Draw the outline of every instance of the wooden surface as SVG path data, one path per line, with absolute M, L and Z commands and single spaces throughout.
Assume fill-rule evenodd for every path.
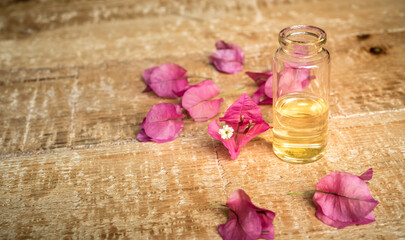
M 217 226 L 227 220 L 227 211 L 209 203 L 224 203 L 231 192 L 238 188 L 245 189 L 256 205 L 275 211 L 275 239 L 404 239 L 405 233 L 405 1 L 399 0 L 263 1 L 163 1 L 152 0 L 82 1 L 1 1 L 0 9 L 0 238 L 89 239 L 93 238 L 152 239 L 218 239 Z M 318 162 L 306 165 L 291 165 L 278 160 L 272 152 L 270 132 L 260 135 L 243 148 L 238 159 L 232 162 L 225 147 L 206 133 L 209 122 L 201 123 L 187 122 L 179 138 L 172 142 L 163 144 L 138 142 L 135 137 L 140 129 L 139 124 L 153 104 L 179 101 L 159 98 L 151 92 L 141 93 L 144 87 L 141 72 L 146 68 L 168 62 L 177 63 L 188 70 L 189 75 L 212 77 L 222 92 L 242 87 L 251 95 L 256 89 L 254 82 L 245 75 L 244 71 L 266 71 L 271 68 L 272 56 L 278 46 L 277 33 L 283 28 L 295 24 L 311 24 L 323 28 L 328 34 L 327 47 L 332 56 L 331 86 L 330 139 L 326 156 Z M 369 185 L 372 194 L 380 203 L 374 211 L 376 223 L 337 230 L 327 226 L 316 219 L 311 197 L 306 195 L 286 196 L 288 192 L 312 190 L 320 178 L 333 171 L 344 171 L 359 175 L 370 167 L 374 168 L 374 177 Z M 247 55 L 243 73 L 232 75 L 220 74 L 207 62 L 216 41 L 221 39 L 241 45 Z M 225 96 L 220 115 L 238 98 L 241 93 Z M 264 119 L 272 124 L 272 106 L 262 106 Z

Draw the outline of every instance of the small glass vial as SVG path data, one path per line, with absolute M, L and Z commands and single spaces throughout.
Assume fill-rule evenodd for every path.
M 325 153 L 327 142 L 329 101 L 329 96 L 330 82 L 329 78 L 330 72 L 330 56 L 328 51 L 323 47 L 326 41 L 326 33 L 321 29 L 317 27 L 304 25 L 299 25 L 283 29 L 279 35 L 279 42 L 281 46 L 274 55 L 273 78 L 273 151 L 279 158 L 287 162 L 294 163 L 308 163 L 313 162 L 323 157 Z

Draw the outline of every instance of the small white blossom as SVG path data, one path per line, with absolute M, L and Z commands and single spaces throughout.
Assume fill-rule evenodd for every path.
M 223 128 L 218 131 L 218 132 L 221 136 L 222 139 L 228 139 L 232 137 L 234 130 L 233 128 L 227 125 L 224 125 Z

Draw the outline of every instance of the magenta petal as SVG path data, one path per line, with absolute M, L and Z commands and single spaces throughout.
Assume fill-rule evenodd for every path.
M 322 213 L 322 209 L 318 208 L 316 212 L 316 217 L 320 220 L 325 224 L 338 229 L 341 229 L 354 224 L 352 223 L 354 222 L 342 222 L 334 220 L 331 219 L 326 216 Z
M 257 91 L 253 94 L 252 100 L 257 104 L 261 105 L 268 104 L 272 104 L 272 96 L 273 98 L 272 89 L 272 72 L 270 71 L 268 72 L 259 73 L 251 72 L 246 72 L 247 75 L 254 80 L 259 87 Z
M 273 224 L 272 224 L 275 217 L 275 213 L 269 210 L 263 209 L 258 209 L 257 211 L 260 218 L 261 223 L 262 227 L 261 234 L 259 237 L 259 238 L 270 239 L 274 239 L 274 228 Z
M 230 139 L 224 140 L 218 132 L 221 128 L 219 126 L 217 122 L 212 122 L 209 127 L 208 132 L 216 139 L 222 141 L 224 145 L 228 148 L 232 159 L 236 159 L 238 156 L 241 148 L 254 137 L 270 128 L 268 124 L 262 119 L 261 111 L 257 104 L 254 103 L 247 94 L 243 94 L 238 100 L 230 106 L 226 112 L 224 117 L 220 118 L 220 121 L 225 121 L 229 127 L 233 128 L 234 132 Z
M 371 168 L 369 169 L 361 175 L 358 177 L 364 181 L 367 181 L 372 179 L 373 173 L 373 169 Z
M 218 50 L 213 53 L 210 58 L 210 61 L 215 65 L 216 69 L 222 72 L 232 74 L 240 72 L 243 68 L 243 63 L 240 59 L 240 55 L 239 54 L 236 50 L 230 49 L 226 49 L 224 50 Z
M 220 133 L 219 135 L 219 131 L 221 128 L 216 120 L 215 120 L 211 122 L 208 127 L 208 132 L 214 139 L 219 140 L 221 141 L 228 150 L 230 154 L 232 159 L 236 159 L 240 153 L 240 152 L 236 145 L 235 140 L 233 137 L 229 139 L 222 139 Z
M 264 84 L 261 84 L 263 85 L 259 86 L 258 90 L 253 94 L 252 98 L 253 102 L 256 102 L 254 103 L 258 104 L 260 103 L 262 98 L 267 98 L 266 94 L 265 96 L 264 88 Z
M 302 90 L 310 86 L 311 80 L 315 79 L 315 76 L 310 76 L 310 69 L 297 65 L 285 64 L 283 71 L 279 73 L 278 91 L 278 95 L 281 96 L 288 93 L 299 92 L 304 91 Z M 270 93 L 270 91 L 266 91 L 266 95 Z
M 213 63 L 217 70 L 227 73 L 233 74 L 243 70 L 244 56 L 243 50 L 235 44 L 225 42 L 221 40 L 216 43 L 217 50 L 210 56 L 210 62 Z
M 252 203 L 250 198 L 242 189 L 238 189 L 232 193 L 229 197 L 226 205 L 238 216 L 238 220 L 244 232 L 250 237 L 256 239 L 260 236 L 262 227 L 261 225 L 260 218 L 256 211 L 256 207 Z
M 245 145 L 252 139 L 259 134 L 264 132 L 268 130 L 270 127 L 265 121 L 261 121 L 261 122 L 255 124 L 246 134 L 242 135 L 238 135 L 237 144 L 239 149 Z
M 270 71 L 261 73 L 253 72 L 245 72 L 249 77 L 255 81 L 258 86 L 260 86 L 270 79 L 271 76 L 272 78 L 272 72 Z
M 273 103 L 273 99 L 266 96 L 265 98 L 258 103 L 258 105 L 265 105 L 272 104 Z
M 329 218 L 323 214 L 321 209 L 319 207 L 316 212 L 316 217 L 321 220 L 321 221 L 327 225 L 340 229 L 344 228 L 348 226 L 355 225 L 361 225 L 368 224 L 376 221 L 375 220 L 373 213 L 371 211 L 368 215 L 361 219 L 357 221 L 349 222 L 342 222 L 334 220 L 333 220 L 330 218 Z
M 155 69 L 159 67 L 155 66 L 150 68 L 149 68 L 145 70 L 142 72 L 142 76 L 144 80 L 147 85 L 146 89 L 143 91 L 149 91 L 153 90 L 149 87 L 150 83 L 151 85 L 150 76 Z
M 198 84 L 189 88 L 184 94 L 182 100 L 182 106 L 189 112 L 190 116 L 194 118 L 196 122 L 206 121 L 211 118 L 218 114 L 223 100 L 222 98 L 209 100 L 219 94 L 219 90 L 217 86 L 210 80 L 206 80 Z
M 245 123 L 251 121 L 254 123 L 263 121 L 261 111 L 258 105 L 252 101 L 250 97 L 246 94 L 242 94 L 242 96 L 234 103 L 229 107 L 224 116 L 224 117 L 220 118 L 220 121 L 224 121 L 228 124 L 238 124 L 241 118 L 242 115 Z
M 273 76 L 271 76 L 266 82 L 265 84 L 264 91 L 267 96 L 272 99 L 273 97 Z
M 146 142 L 151 141 L 151 138 L 147 136 L 145 130 L 143 129 L 141 129 L 137 136 L 137 139 L 142 142 Z
M 185 122 L 179 121 L 185 117 L 182 112 L 180 106 L 178 105 L 167 103 L 162 103 L 152 106 L 145 119 L 146 120 L 142 123 L 145 132 L 147 136 L 151 138 L 151 141 L 154 141 L 160 143 L 171 141 L 178 137 L 179 134 L 183 128 Z
M 151 87 L 150 89 L 150 86 L 146 86 L 144 90 L 141 92 L 148 92 L 153 91 Z
M 330 221 L 337 221 L 336 228 L 350 223 L 350 225 L 355 224 L 362 224 L 369 221 L 371 221 L 366 218 L 379 203 L 373 199 L 366 183 L 359 177 L 345 172 L 333 172 L 320 180 L 316 186 L 316 190 L 321 192 L 316 192 L 313 198 L 314 203 L 317 207 L 317 215 L 322 216 L 318 219 L 329 225 L 334 226 Z M 331 220 L 326 220 L 326 217 Z
M 246 234 L 238 222 L 238 219 L 236 215 L 231 211 L 229 211 L 228 216 L 228 221 L 224 224 L 219 225 L 218 230 L 218 231 L 221 236 L 223 240 L 255 240 L 258 238 L 252 238 L 248 236 L 246 236 Z
M 178 65 L 171 63 L 167 63 L 155 68 L 150 75 L 150 82 L 149 86 L 158 96 L 172 98 L 176 98 L 181 96 L 181 95 L 188 86 L 188 80 L 186 70 Z
M 230 210 L 227 223 L 219 226 L 218 230 L 223 239 L 255 239 L 259 238 L 272 239 L 274 238 L 274 230 L 272 222 L 275 216 L 274 212 L 264 209 L 256 207 L 251 201 L 250 197 L 241 189 L 238 189 L 230 195 L 226 204 Z

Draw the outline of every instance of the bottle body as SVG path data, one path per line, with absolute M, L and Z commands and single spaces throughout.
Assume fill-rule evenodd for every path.
M 293 163 L 307 163 L 315 161 L 324 156 L 327 144 L 328 119 L 329 107 L 329 87 L 330 57 L 328 51 L 322 47 L 326 41 L 326 35 L 324 31 L 316 27 L 301 25 L 284 29 L 280 32 L 279 39 L 281 47 L 276 52 L 274 56 L 273 77 L 273 151 L 282 160 Z

